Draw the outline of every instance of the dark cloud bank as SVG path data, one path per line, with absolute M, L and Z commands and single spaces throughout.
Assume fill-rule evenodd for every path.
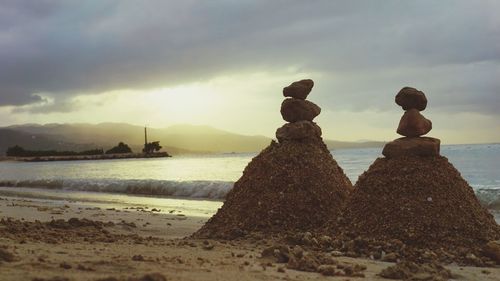
M 44 93 L 52 96 L 58 104 L 66 106 L 71 96 L 117 89 L 141 89 L 201 80 L 236 72 L 268 71 L 272 73 L 294 67 L 300 72 L 317 74 L 317 98 L 326 107 L 359 110 L 369 109 L 384 110 L 393 106 L 389 101 L 401 86 L 413 85 L 429 93 L 435 107 L 450 110 L 497 113 L 500 102 L 500 4 L 494 1 L 99 1 L 22 1 L 3 1 L 0 6 L 0 105 L 26 105 L 40 103 Z M 57 111 L 59 107 L 52 104 L 46 111 Z

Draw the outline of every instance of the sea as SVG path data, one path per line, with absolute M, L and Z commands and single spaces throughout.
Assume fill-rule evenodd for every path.
M 213 215 L 222 204 L 225 196 L 231 189 L 235 181 L 241 176 L 244 169 L 257 153 L 230 153 L 226 154 L 177 156 L 170 158 L 106 160 L 89 161 L 23 162 L 6 161 L 0 162 L 0 197 L 19 197 L 58 202 L 71 201 L 106 207 L 117 205 L 141 205 L 166 209 L 177 209 L 194 216 L 207 217 Z M 460 172 L 473 188 L 481 202 L 494 214 L 496 219 L 500 222 L 500 144 L 477 144 L 473 145 L 442 145 L 441 152 Z M 354 185 L 358 178 L 381 154 L 382 148 L 365 148 L 361 149 L 340 149 L 330 151 Z

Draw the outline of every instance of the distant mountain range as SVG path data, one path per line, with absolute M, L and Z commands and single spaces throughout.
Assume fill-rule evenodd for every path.
M 135 151 L 141 151 L 144 141 L 144 127 L 121 123 L 78 124 L 48 124 L 44 125 L 30 124 L 16 125 L 0 128 L 0 155 L 4 155 L 7 148 L 11 146 L 18 145 L 30 150 L 72 150 L 79 151 L 96 148 L 108 149 L 120 142 L 125 142 Z M 271 139 L 264 136 L 250 136 L 237 134 L 206 126 L 184 125 L 175 125 L 167 128 L 148 128 L 148 135 L 149 141 L 159 141 L 165 150 L 172 154 L 201 153 L 259 152 L 270 143 Z M 383 147 L 383 142 L 368 141 L 364 142 L 345 142 L 329 140 L 324 140 L 330 149 L 346 148 Z

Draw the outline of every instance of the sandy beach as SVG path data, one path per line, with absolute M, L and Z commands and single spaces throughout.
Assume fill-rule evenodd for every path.
M 0 1 L 0 249 L 0 281 L 225 281 L 310 280 L 500 281 L 500 40 L 500 1 L 205 1 L 32 1 Z
M 2 251 L 0 269 L 0 280 L 264 280 L 387 280 L 376 275 L 393 263 L 345 257 L 332 257 L 339 264 L 366 266 L 362 273 L 365 277 L 327 276 L 314 272 L 307 272 L 288 269 L 287 265 L 268 258 L 262 258 L 262 251 L 276 243 L 269 239 L 241 241 L 226 241 L 200 240 L 185 238 L 201 227 L 207 218 L 185 215 L 175 210 L 160 210 L 143 205 L 106 207 L 87 202 L 41 200 L 1 196 L 0 201 L 0 217 L 4 220 L 0 227 L 0 247 Z M 456 280 L 500 280 L 500 268 L 458 267 L 460 266 L 447 266 Z M 10 236 L 4 233 L 10 224 Z

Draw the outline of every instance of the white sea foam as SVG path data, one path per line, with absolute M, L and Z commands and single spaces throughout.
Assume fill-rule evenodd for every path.
M 167 197 L 175 197 L 205 199 L 223 200 L 233 186 L 234 182 L 224 181 L 179 181 L 157 180 L 116 180 L 96 179 L 92 180 L 74 179 L 60 179 L 56 180 L 52 179 L 44 180 L 32 180 L 0 181 L 0 187 L 40 188 L 45 189 L 96 192 L 125 194 Z M 486 188 L 476 187 L 475 190 L 477 196 L 481 203 L 489 209 L 500 210 L 500 188 Z
M 227 193 L 233 187 L 233 182 L 221 181 L 178 181 L 156 180 L 107 180 L 103 179 L 93 180 L 71 179 L 59 180 L 49 179 L 47 180 L 28 180 L 6 181 L 0 181 L 0 186 L 5 187 L 17 187 L 38 188 L 64 190 L 83 191 L 144 195 L 149 195 L 169 197 L 203 198 L 212 199 L 223 199 Z
M 475 191 L 476 195 L 483 205 L 490 209 L 496 210 L 500 210 L 500 188 L 484 188 L 482 189 L 478 189 Z

